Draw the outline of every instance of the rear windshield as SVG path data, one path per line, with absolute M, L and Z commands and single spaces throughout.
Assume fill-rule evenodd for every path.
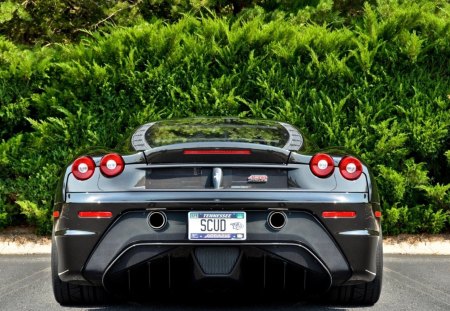
M 156 147 L 180 143 L 205 142 L 236 142 L 255 143 L 283 148 L 289 139 L 289 133 L 280 123 L 272 121 L 258 120 L 249 120 L 217 118 L 193 118 L 186 120 L 170 120 L 157 122 L 148 129 L 145 134 L 145 138 L 148 144 L 152 147 Z

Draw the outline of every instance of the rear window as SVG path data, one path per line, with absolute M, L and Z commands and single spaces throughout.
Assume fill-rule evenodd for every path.
M 289 132 L 279 122 L 260 120 L 248 120 L 220 118 L 194 118 L 190 119 L 161 121 L 152 125 L 145 133 L 145 140 L 151 148 L 180 143 L 205 142 L 237 142 L 254 143 L 283 148 L 289 140 Z

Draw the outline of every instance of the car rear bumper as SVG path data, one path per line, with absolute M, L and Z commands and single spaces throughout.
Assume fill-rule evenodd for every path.
M 297 275 L 294 284 L 305 287 L 306 274 L 321 282 L 311 287 L 325 289 L 332 285 L 371 281 L 376 274 L 375 255 L 380 236 L 379 223 L 372 212 L 380 206 L 365 202 L 357 202 L 356 197 L 340 194 L 340 201 L 331 195 L 320 194 L 324 199 L 319 203 L 303 199 L 293 202 L 289 193 L 267 196 L 267 192 L 262 192 L 257 196 L 244 192 L 245 199 L 238 202 L 224 198 L 211 202 L 202 201 L 201 197 L 188 201 L 173 196 L 157 202 L 151 200 L 145 201 L 135 195 L 134 201 L 118 202 L 109 196 L 110 200 L 100 199 L 97 194 L 71 195 L 72 201 L 59 206 L 61 213 L 54 230 L 58 254 L 58 271 L 62 281 L 86 284 L 112 286 L 125 277 L 144 274 L 151 275 L 151 265 L 159 271 L 166 269 L 166 274 L 160 276 L 159 283 L 163 280 L 168 284 L 176 284 L 179 278 L 174 278 L 173 271 L 188 270 L 190 274 L 188 279 L 195 283 L 222 278 L 238 281 L 259 280 L 258 287 L 271 283 L 264 276 L 272 276 L 283 284 L 291 284 L 292 280 L 286 279 L 286 275 Z M 234 241 L 205 242 L 189 241 L 187 237 L 187 213 L 192 210 L 242 210 L 247 212 L 247 240 L 238 242 Z M 209 250 L 215 250 L 208 255 L 212 261 L 222 258 L 224 252 L 236 253 L 237 258 L 229 273 L 206 273 L 198 254 Z M 147 216 L 153 210 L 164 211 L 168 221 L 163 230 L 154 230 L 148 225 Z M 287 216 L 286 225 L 280 230 L 273 230 L 267 223 L 267 215 L 274 210 L 282 210 Z M 328 210 L 348 210 L 357 211 L 357 217 L 350 219 L 321 219 L 322 212 Z M 109 219 L 78 219 L 78 211 L 111 210 L 114 216 Z M 267 262 L 274 263 L 275 268 L 267 268 Z M 364 201 L 364 194 L 357 193 L 359 199 Z M 252 267 L 263 267 L 251 273 Z M 143 283 L 152 281 L 150 276 Z

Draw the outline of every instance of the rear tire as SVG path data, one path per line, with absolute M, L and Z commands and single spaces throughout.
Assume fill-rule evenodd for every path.
M 332 303 L 350 305 L 374 305 L 378 301 L 381 294 L 383 270 L 383 246 L 382 237 L 380 237 L 380 241 L 378 245 L 376 257 L 376 276 L 373 281 L 367 283 L 352 285 L 342 286 L 338 286 L 331 288 L 327 295 L 328 300 Z
M 71 283 L 61 281 L 58 275 L 58 258 L 55 240 L 52 241 L 51 256 L 51 273 L 53 290 L 54 296 L 57 302 L 62 305 L 103 305 L 111 301 L 110 297 L 103 287 L 71 284 Z

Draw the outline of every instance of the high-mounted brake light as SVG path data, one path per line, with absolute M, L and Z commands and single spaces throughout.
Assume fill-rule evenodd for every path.
M 362 173 L 362 166 L 361 162 L 357 159 L 353 157 L 349 156 L 347 156 L 342 159 L 339 164 L 339 168 L 341 175 L 345 178 L 349 180 L 355 180 L 359 178 Z
M 352 211 L 325 211 L 322 213 L 322 217 L 325 218 L 355 218 L 356 216 L 356 212 Z
M 252 151 L 245 149 L 187 149 L 189 150 L 184 150 L 183 153 L 185 155 L 250 155 Z
M 72 165 L 72 172 L 75 178 L 79 180 L 86 180 L 90 178 L 94 173 L 95 168 L 95 164 L 94 160 L 90 157 L 86 156 L 82 156 L 82 157 L 77 158 Z
M 111 218 L 112 216 L 112 212 L 106 211 L 82 211 L 78 212 L 78 217 L 81 218 Z
M 327 154 L 324 154 L 320 153 L 315 155 L 311 158 L 309 165 L 312 172 L 315 176 L 322 178 L 328 177 L 333 173 L 334 169 L 334 162 L 332 157 Z
M 112 154 L 108 154 L 103 157 L 100 162 L 100 169 L 103 175 L 107 177 L 114 177 L 120 174 L 124 169 L 125 164 L 123 159 L 119 154 L 113 153 Z

